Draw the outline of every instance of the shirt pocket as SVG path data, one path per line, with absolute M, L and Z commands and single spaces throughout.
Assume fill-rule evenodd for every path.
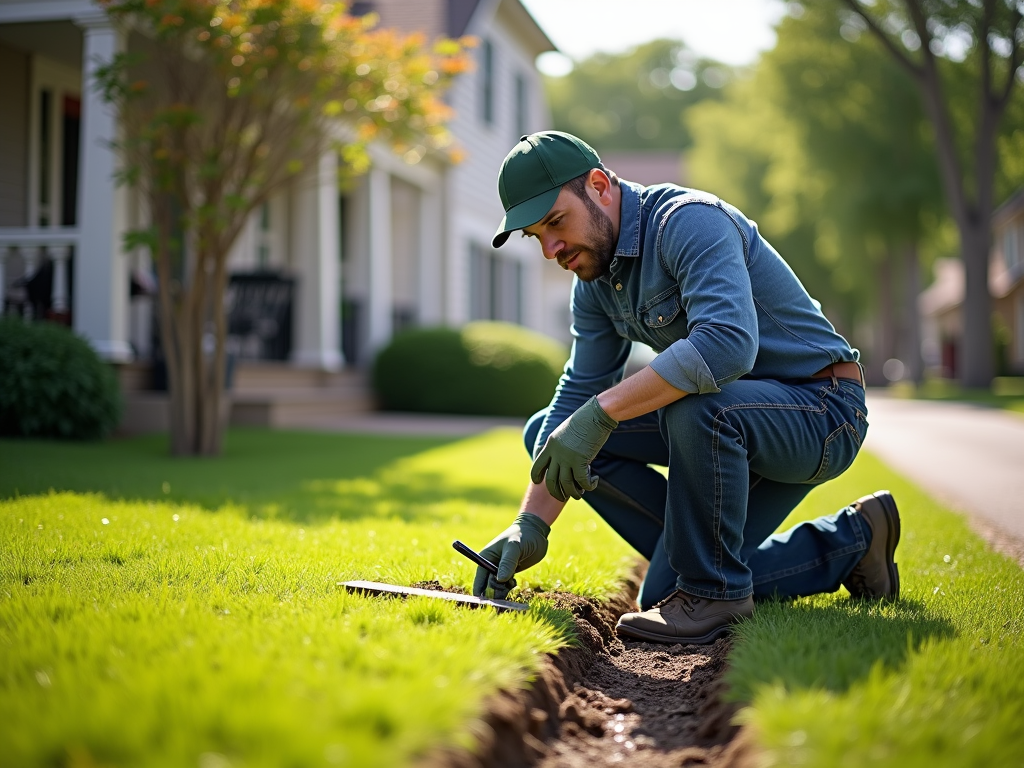
M 679 293 L 674 293 L 669 296 L 660 300 L 641 315 L 643 326 L 650 336 L 659 342 L 659 347 L 664 348 L 687 335 L 685 319 L 685 315 L 682 311 L 681 301 Z

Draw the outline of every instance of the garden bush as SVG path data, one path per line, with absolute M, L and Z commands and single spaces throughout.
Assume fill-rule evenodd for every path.
M 374 389 L 384 410 L 505 416 L 529 416 L 549 403 L 568 353 L 564 346 L 546 336 L 509 323 L 480 321 L 467 324 L 460 329 L 439 327 L 411 330 L 398 334 L 376 359 L 373 374 Z
M 102 361 L 87 342 L 64 327 L 50 323 L 27 323 L 17 318 L 0 319 L 0 435 L 10 436 L 91 439 L 103 437 L 115 427 L 119 419 L 121 404 L 117 380 L 109 366 Z

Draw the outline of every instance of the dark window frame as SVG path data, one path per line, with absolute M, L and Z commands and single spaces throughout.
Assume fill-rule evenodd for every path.
M 483 39 L 481 46 L 481 65 L 480 70 L 481 74 L 480 95 L 481 100 L 480 107 L 480 118 L 485 125 L 493 125 L 495 121 L 495 59 L 493 43 L 488 39 Z

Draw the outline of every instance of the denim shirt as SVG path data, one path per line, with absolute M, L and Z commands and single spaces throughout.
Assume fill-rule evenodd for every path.
M 632 340 L 645 343 L 659 353 L 650 365 L 669 384 L 688 393 L 713 393 L 740 377 L 759 379 L 798 379 L 808 377 L 832 363 L 859 360 L 859 354 L 831 325 L 785 261 L 759 233 L 756 224 L 735 208 L 705 192 L 668 184 L 646 187 L 621 180 L 620 232 L 609 274 L 589 283 L 574 278 L 571 301 L 573 346 L 538 439 L 535 454 L 553 429 L 588 399 L 621 381 Z

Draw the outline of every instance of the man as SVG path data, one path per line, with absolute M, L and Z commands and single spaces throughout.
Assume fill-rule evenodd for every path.
M 639 597 L 640 611 L 623 615 L 616 628 L 624 636 L 671 643 L 709 643 L 754 611 L 753 597 L 786 597 L 836 591 L 842 583 L 858 599 L 897 599 L 900 589 L 894 555 L 900 534 L 899 512 L 888 491 L 866 496 L 836 514 L 801 524 L 780 535 L 773 532 L 814 486 L 840 475 L 854 461 L 868 428 L 859 354 L 836 332 L 787 265 L 743 214 L 710 194 L 666 184 L 647 188 L 617 178 L 583 140 L 552 130 L 523 137 L 503 161 L 497 187 L 506 213 L 492 242 L 499 248 L 515 229 L 538 241 L 545 257 L 572 271 L 573 350 L 550 406 L 528 422 L 524 435 L 534 458 L 530 483 L 514 524 L 482 550 L 499 567 L 496 577 L 478 568 L 473 593 L 507 595 L 514 573 L 537 564 L 546 553 L 548 532 L 569 497 L 583 498 L 650 563 Z M 622 381 L 631 340 L 646 343 L 659 353 L 649 366 Z M 648 465 L 668 465 L 668 479 Z

